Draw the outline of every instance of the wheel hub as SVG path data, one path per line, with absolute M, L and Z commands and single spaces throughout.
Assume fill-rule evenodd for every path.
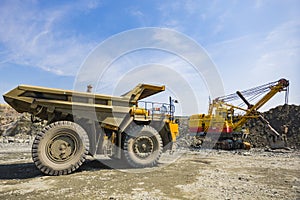
M 134 152 L 137 156 L 141 158 L 145 158 L 151 155 L 154 150 L 154 146 L 153 142 L 151 138 L 146 136 L 142 136 L 137 138 L 136 139 L 134 143 Z
M 60 136 L 53 138 L 49 143 L 47 150 L 49 157 L 54 161 L 59 162 L 67 160 L 76 152 L 76 141 L 71 137 L 67 135 L 60 135 Z

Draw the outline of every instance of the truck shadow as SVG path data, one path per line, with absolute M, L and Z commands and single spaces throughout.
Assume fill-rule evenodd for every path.
M 117 169 L 115 170 L 131 169 L 135 169 L 132 167 L 126 162 L 122 160 L 113 160 L 109 159 L 103 160 L 93 159 L 91 160 L 86 160 L 85 163 L 76 171 L 87 171 L 104 170 L 112 170 Z
M 37 169 L 34 163 L 15 163 L 13 164 L 0 164 L 0 180 L 4 180 L 23 179 L 28 179 L 37 177 L 46 176 L 42 173 L 41 173 L 39 169 Z M 108 160 L 103 162 L 101 162 L 97 160 L 86 160 L 84 164 L 77 170 L 72 173 L 78 173 L 86 171 L 95 171 L 104 170 L 125 169 L 129 169 L 132 167 L 130 167 L 126 164 L 121 162 L 121 161 Z
M 42 176 L 41 172 L 36 168 L 34 163 L 19 163 L 17 164 L 1 164 L 0 167 L 0 180 L 4 180 L 4 179 L 8 180 L 15 179 L 26 179 Z

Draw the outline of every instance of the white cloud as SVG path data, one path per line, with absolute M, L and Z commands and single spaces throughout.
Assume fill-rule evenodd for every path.
M 108 93 L 114 89 L 124 75 L 129 74 L 130 79 L 124 79 L 129 82 L 122 82 L 121 87 L 128 88 L 123 91 L 131 89 L 128 85 L 133 82 L 136 84 L 140 82 L 153 82 L 167 83 L 178 90 L 184 93 L 183 83 L 179 80 L 178 76 L 188 84 L 198 99 L 197 101 L 190 101 L 189 108 L 185 110 L 191 114 L 192 111 L 197 112 L 192 107 L 199 104 L 205 105 L 209 95 L 213 97 L 224 95 L 223 86 L 218 73 L 210 59 L 200 46 L 194 41 L 180 33 L 168 29 L 152 28 L 146 28 L 142 29 L 138 29 L 122 33 L 106 40 L 93 51 L 80 70 L 74 84 L 75 90 L 85 90 L 87 84 L 93 84 L 96 93 Z M 153 65 L 168 66 L 170 74 L 165 69 L 160 70 L 148 71 L 142 75 L 131 76 L 130 72 L 136 68 L 142 67 L 148 67 Z M 207 105 L 205 109 L 201 109 L 202 112 L 206 112 Z M 175 73 L 178 77 L 171 77 Z M 186 99 L 190 95 L 185 95 Z
M 258 10 L 263 7 L 262 2 L 258 1 L 251 3 L 249 9 L 236 1 L 224 4 L 219 1 L 175 1 L 159 2 L 159 13 L 152 12 L 151 20 L 148 12 L 135 5 L 125 9 L 139 20 L 141 26 L 155 20 L 154 26 L 169 27 L 188 34 L 198 41 L 204 41 L 209 53 L 217 65 L 228 92 L 232 93 L 236 89 L 246 89 L 285 76 L 290 79 L 294 88 L 300 88 L 299 80 L 296 76 L 299 64 L 299 23 L 294 21 L 286 22 L 280 17 L 275 20 L 272 30 L 263 29 L 264 24 L 254 21 L 260 18 L 268 22 L 271 18 L 258 12 L 258 16 L 250 16 L 254 9 Z M 1 2 L 0 13 L 0 30 L 0 48 L 5 50 L 0 52 L 0 63 L 10 62 L 25 65 L 35 66 L 60 75 L 74 75 L 84 58 L 95 44 L 86 40 L 87 35 L 82 36 L 77 34 L 76 30 L 65 29 L 61 26 L 77 12 L 84 14 L 101 6 L 101 2 L 92 0 L 87 2 L 82 0 L 71 4 L 44 8 L 39 7 L 39 3 L 33 2 L 13 1 Z M 174 52 L 185 56 L 185 58 L 201 65 L 202 83 L 207 77 L 214 79 L 207 71 L 208 66 L 213 66 L 203 54 L 198 54 L 198 49 L 177 37 L 175 33 L 159 31 L 154 38 L 147 38 L 154 35 L 135 35 L 135 38 L 129 38 L 125 40 L 121 40 L 110 46 L 106 47 L 105 52 L 101 52 L 102 62 L 111 60 L 111 52 L 124 49 L 124 46 L 133 47 L 139 45 L 135 42 L 143 39 L 148 47 L 152 45 L 161 48 L 172 48 Z M 140 61 L 137 57 L 131 58 L 135 61 L 128 60 L 120 65 L 115 65 L 106 77 L 102 87 L 108 89 L 115 79 L 122 76 L 130 66 L 138 66 L 152 62 L 171 66 L 172 70 L 183 75 L 190 85 L 197 88 L 197 83 L 192 81 L 198 79 L 195 75 L 193 68 L 184 67 L 188 64 L 169 57 L 162 58 L 158 57 L 161 61 L 149 60 L 144 56 L 140 56 Z M 87 71 L 85 78 L 86 81 L 99 77 Z M 294 102 L 299 102 L 299 96 L 291 89 L 291 95 Z M 91 64 L 95 63 L 95 71 L 99 65 L 99 57 L 96 56 Z M 149 77 L 157 78 L 154 72 Z M 216 44 L 211 43 L 215 41 L 222 41 Z M 277 22 L 283 23 L 274 27 Z M 289 9 L 285 8 L 284 13 Z
M 84 10 L 95 8 L 96 3 L 86 4 L 86 6 L 80 6 L 77 4 L 84 5 L 80 2 L 73 4 L 73 7 L 68 5 L 67 6 L 63 5 L 47 9 L 39 7 L 38 3 L 19 1 L 18 2 L 6 1 L 0 8 L 0 26 L 5 28 L 0 28 L 0 43 L 9 53 L 1 57 L 0 63 L 10 62 L 13 63 L 23 65 L 35 66 L 54 73 L 68 75 L 74 74 L 85 57 L 94 45 L 94 44 L 86 42 L 84 38 L 71 33 L 69 33 L 59 26 L 60 22 L 66 20 L 69 14 L 73 12 L 76 8 Z
M 97 64 L 97 60 L 92 60 L 88 59 L 88 63 L 82 72 L 87 74 L 79 74 L 77 78 L 88 78 L 88 80 L 79 80 L 75 87 L 79 90 L 85 90 L 87 84 L 93 84 L 94 92 L 119 96 L 132 88 L 139 83 L 161 84 L 166 85 L 168 91 L 151 100 L 162 102 L 166 102 L 169 95 L 177 99 L 181 102 L 181 106 L 178 111 L 185 115 L 200 112 L 206 112 L 208 107 L 207 103 L 208 96 L 211 95 L 210 92 L 206 86 L 205 78 L 192 65 L 182 58 L 171 53 L 158 49 L 140 49 L 123 55 L 112 62 L 104 71 L 100 76 L 98 72 L 102 70 Z
M 221 73 L 226 89 L 226 93 L 232 93 L 238 90 L 242 90 L 250 88 L 283 78 L 289 79 L 291 84 L 290 87 L 290 103 L 300 104 L 298 88 L 300 88 L 300 82 L 298 77 L 299 71 L 300 59 L 298 55 L 300 54 L 300 23 L 294 21 L 290 21 L 279 25 L 267 33 L 263 34 L 249 34 L 249 35 L 233 39 L 209 46 L 208 51 L 217 65 Z M 282 95 L 276 95 L 275 99 L 267 103 L 265 109 L 284 103 Z
M 264 2 L 261 0 L 255 0 L 255 8 L 260 9 L 263 5 Z
M 260 71 L 262 75 L 267 74 L 263 72 L 269 72 L 269 76 L 272 74 L 289 74 L 286 72 L 294 72 L 297 70 L 300 63 L 300 59 L 298 55 L 300 54 L 300 23 L 292 21 L 285 23 L 280 25 L 275 28 L 263 38 L 262 44 L 258 44 L 259 56 L 258 60 L 256 60 L 255 65 L 252 72 L 258 74 Z
M 201 110 L 201 111 L 205 110 L 206 112 L 206 107 L 203 107 L 204 102 L 201 101 L 199 97 L 203 97 L 202 94 L 207 98 L 209 94 L 205 87 L 205 84 L 200 80 L 191 79 L 192 76 L 189 76 L 189 73 L 184 73 L 190 67 L 189 71 L 192 71 L 191 66 L 179 59 L 169 57 L 169 59 L 162 60 L 158 58 L 158 63 L 150 63 L 146 61 L 143 65 L 135 65 L 138 63 L 132 63 L 133 65 L 126 71 L 121 75 L 114 78 L 105 78 L 100 81 L 110 84 L 111 88 L 107 89 L 114 92 L 112 94 L 119 95 L 132 88 L 139 83 L 145 83 L 159 85 L 166 85 L 166 92 L 149 99 L 158 102 L 168 102 L 168 95 L 179 100 L 181 107 L 176 110 L 178 110 L 177 114 L 181 114 L 185 115 L 194 113 Z M 192 82 L 197 82 L 199 87 L 193 87 Z M 118 67 L 115 65 L 111 67 L 114 71 Z M 120 63 L 116 65 L 122 65 Z M 107 74 L 110 74 L 108 70 Z M 198 78 L 202 77 L 195 77 Z M 201 106 L 198 105 L 202 104 Z
M 81 4 L 80 5 L 81 9 L 82 7 L 84 8 L 86 4 L 86 8 L 89 9 L 95 9 L 101 5 L 101 2 L 98 0 L 93 0 L 85 1 L 87 0 L 82 0 Z

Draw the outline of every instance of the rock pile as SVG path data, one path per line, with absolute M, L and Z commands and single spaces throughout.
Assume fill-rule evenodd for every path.
M 12 108 L 7 105 L 3 104 L 0 104 L 0 142 L 6 143 L 15 142 L 20 143 L 27 142 L 33 138 L 33 136 L 35 136 L 37 132 L 41 131 L 42 127 L 43 127 L 42 123 L 34 123 L 34 125 L 31 121 L 30 115 L 27 113 L 21 113 L 23 114 L 18 113 Z
M 270 123 L 270 124 L 278 133 L 283 134 L 283 125 L 287 125 L 288 127 L 287 139 L 288 147 L 293 148 L 300 149 L 300 106 L 294 105 L 289 105 L 285 105 L 276 107 L 268 111 L 263 113 L 264 118 L 266 118 Z M 248 138 L 251 144 L 255 147 L 265 147 L 268 143 L 267 136 L 273 133 L 272 132 L 269 127 L 265 123 L 258 119 L 251 119 L 246 125 L 250 130 L 250 134 Z

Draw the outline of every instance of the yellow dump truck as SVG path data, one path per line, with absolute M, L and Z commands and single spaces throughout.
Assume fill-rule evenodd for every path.
M 178 134 L 178 125 L 174 120 L 175 102 L 170 96 L 169 103 L 160 103 L 140 101 L 145 98 L 165 90 L 165 86 L 158 86 L 146 84 L 139 84 L 132 90 L 121 96 L 113 96 L 98 94 L 33 86 L 21 85 L 3 95 L 6 102 L 20 113 L 27 112 L 32 114 L 32 121 L 43 120 L 47 120 L 47 124 L 41 132 L 37 134 L 32 146 L 32 158 L 35 164 L 44 174 L 53 175 L 61 175 L 71 173 L 80 167 L 84 162 L 88 154 L 93 155 L 106 155 L 114 159 L 125 159 L 132 167 L 150 167 L 156 165 L 163 151 L 172 148 Z

